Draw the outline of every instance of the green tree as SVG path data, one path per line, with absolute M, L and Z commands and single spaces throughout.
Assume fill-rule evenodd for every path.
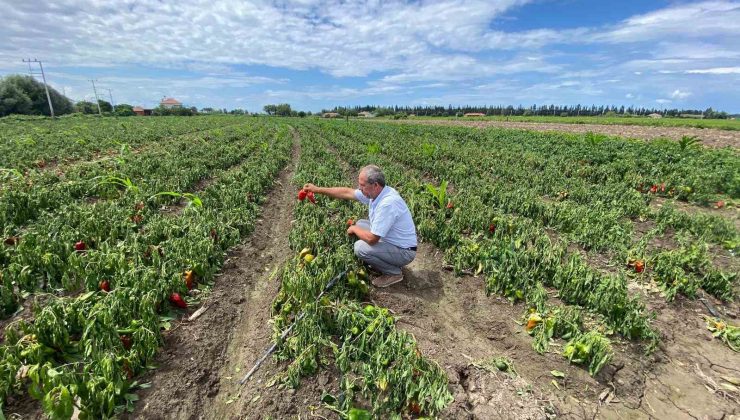
M 263 109 L 268 115 L 273 115 L 275 114 L 277 110 L 277 107 L 278 106 L 269 104 L 264 106 Z
M 75 112 L 86 114 L 94 114 L 98 113 L 97 106 L 93 102 L 87 101 L 80 101 L 75 104 L 74 108 Z
M 136 114 L 133 111 L 133 106 L 128 104 L 118 104 L 117 106 L 116 104 L 114 111 L 116 116 L 132 116 Z
M 112 112 L 113 110 L 113 108 L 110 102 L 102 100 L 98 100 L 98 104 L 100 105 L 100 110 L 105 113 L 108 112 Z
M 189 116 L 196 115 L 192 108 L 186 107 L 181 107 L 167 108 L 160 106 L 152 110 L 152 116 Z
M 31 114 L 32 102 L 28 95 L 16 85 L 8 83 L 0 83 L 0 116 L 3 116 L 11 114 Z
M 0 116 L 8 115 L 10 113 L 18 113 L 34 115 L 50 115 L 50 111 L 44 85 L 31 76 L 23 75 L 10 75 L 0 80 Z M 75 111 L 71 101 L 63 95 L 56 91 L 53 87 L 49 86 L 49 95 L 56 115 L 62 115 Z
M 279 116 L 291 116 L 292 112 L 291 106 L 288 104 L 280 104 L 276 106 L 275 114 Z

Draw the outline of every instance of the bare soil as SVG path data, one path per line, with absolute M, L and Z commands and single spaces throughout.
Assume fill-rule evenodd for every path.
M 705 325 L 703 315 L 708 312 L 701 303 L 680 298 L 669 304 L 656 294 L 648 304 L 659 313 L 655 325 L 664 335 L 660 346 L 652 355 L 646 356 L 640 346 L 614 338 L 615 354 L 613 362 L 592 379 L 582 367 L 569 364 L 559 353 L 564 343 L 556 343 L 549 354 L 539 355 L 531 347 L 532 340 L 520 324 L 525 308 L 494 296 L 486 297 L 484 279 L 467 276 L 455 277 L 449 272 L 440 270 L 442 253 L 431 245 L 422 244 L 416 259 L 405 272 L 406 281 L 386 289 L 375 289 L 372 295 L 374 301 L 393 310 L 399 318 L 398 326 L 414 334 L 424 354 L 438 362 L 447 371 L 455 400 L 441 418 L 546 418 L 553 415 L 568 418 L 715 418 L 740 414 L 739 394 L 721 391 L 721 377 L 737 377 L 740 372 L 740 357 L 725 345 L 712 337 Z M 501 373 L 489 373 L 474 366 L 498 356 L 506 356 L 512 360 L 519 376 L 515 381 Z M 556 380 L 551 373 L 552 369 L 567 373 L 565 380 Z
M 151 382 L 152 387 L 142 392 L 132 418 L 148 418 L 153 419 L 223 417 L 215 414 L 223 407 L 228 407 L 229 394 L 236 388 L 234 383 L 244 374 L 232 368 L 236 358 L 251 363 L 268 347 L 271 333 L 269 324 L 271 303 L 279 289 L 280 280 L 271 274 L 289 257 L 288 235 L 290 230 L 293 205 L 293 190 L 290 182 L 299 154 L 299 146 L 295 144 L 292 163 L 281 172 L 278 183 L 268 198 L 262 213 L 248 242 L 233 249 L 204 306 L 208 307 L 205 313 L 193 322 L 182 322 L 165 336 L 165 346 L 155 362 L 160 367 L 141 378 L 139 382 Z
M 664 138 L 678 140 L 685 136 L 695 136 L 702 140 L 702 145 L 713 148 L 720 148 L 725 147 L 740 148 L 740 131 L 712 129 L 705 129 L 690 127 L 669 127 L 622 125 L 576 124 L 524 122 L 496 121 L 474 121 L 414 119 L 410 120 L 376 120 L 386 122 L 416 124 L 464 126 L 479 128 L 488 128 L 493 127 L 542 131 L 552 131 L 584 134 L 590 132 L 620 137 L 650 140 Z

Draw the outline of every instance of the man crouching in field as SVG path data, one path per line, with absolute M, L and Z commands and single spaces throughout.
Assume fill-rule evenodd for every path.
M 359 189 L 343 187 L 318 187 L 309 183 L 302 188 L 306 191 L 322 194 L 336 199 L 355 200 L 369 206 L 369 220 L 363 218 L 348 228 L 347 235 L 355 235 L 359 238 L 354 245 L 354 252 L 356 256 L 383 275 L 371 281 L 376 287 L 387 287 L 403 280 L 401 268 L 414 260 L 417 248 L 417 239 L 415 227 L 411 214 L 406 203 L 395 189 L 386 185 L 384 173 L 376 165 L 369 165 L 362 168 L 359 175 Z

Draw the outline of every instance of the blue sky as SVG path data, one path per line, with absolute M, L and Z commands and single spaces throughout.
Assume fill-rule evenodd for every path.
M 90 77 L 102 88 L 111 90 L 114 101 L 154 107 L 163 96 L 173 96 L 188 105 L 260 111 L 265 104 L 289 102 L 294 108 L 314 111 L 339 105 L 458 105 L 607 104 L 650 107 L 716 109 L 740 113 L 740 1 L 653 1 L 507 0 L 369 1 L 365 2 L 298 0 L 266 1 L 212 0 L 171 1 L 167 0 L 124 0 L 113 2 L 97 0 L 24 1 L 0 0 L 4 12 L 0 19 L 0 74 L 27 73 L 28 67 L 20 59 L 30 57 L 43 60 L 49 83 L 75 100 L 93 99 Z

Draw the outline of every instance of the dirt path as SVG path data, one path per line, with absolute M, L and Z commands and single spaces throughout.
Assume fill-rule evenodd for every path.
M 154 362 L 159 368 L 140 378 L 140 382 L 151 382 L 151 388 L 141 392 L 133 418 L 161 419 L 228 418 L 219 414 L 234 388 L 234 384 L 244 373 L 229 369 L 235 360 L 255 360 L 266 348 L 270 339 L 271 329 L 268 323 L 271 303 L 280 286 L 280 280 L 271 274 L 289 257 L 288 235 L 291 227 L 292 210 L 294 203 L 291 179 L 300 154 L 299 139 L 295 136 L 292 161 L 282 172 L 262 211 L 262 216 L 248 242 L 232 250 L 222 272 L 205 304 L 209 309 L 194 322 L 183 322 L 165 336 L 165 347 Z
M 474 121 L 414 119 L 410 120 L 376 120 L 382 122 L 417 124 L 465 126 L 469 127 L 484 128 L 494 127 L 540 131 L 552 131 L 584 134 L 590 132 L 614 136 L 651 140 L 659 138 L 667 138 L 679 140 L 684 136 L 695 136 L 702 140 L 702 144 L 707 147 L 719 148 L 729 146 L 735 148 L 740 148 L 740 131 L 712 129 L 703 129 L 691 127 L 668 127 L 625 125 L 575 124 L 524 122 L 500 121 Z
M 549 401 L 552 397 L 532 388 L 529 382 L 519 377 L 513 378 L 506 374 L 473 366 L 472 363 L 482 364 L 500 356 L 508 356 L 521 375 L 527 363 L 522 356 L 532 350 L 518 351 L 527 346 L 527 337 L 520 337 L 521 327 L 515 322 L 524 310 L 521 306 L 514 306 L 504 300 L 485 296 L 483 278 L 455 277 L 451 272 L 442 270 L 442 253 L 430 244 L 420 244 L 416 259 L 404 269 L 405 281 L 386 289 L 373 289 L 371 297 L 374 302 L 393 311 L 398 319 L 398 326 L 414 335 L 423 354 L 440 364 L 447 373 L 455 400 L 440 418 L 480 418 L 543 419 L 556 411 Z

